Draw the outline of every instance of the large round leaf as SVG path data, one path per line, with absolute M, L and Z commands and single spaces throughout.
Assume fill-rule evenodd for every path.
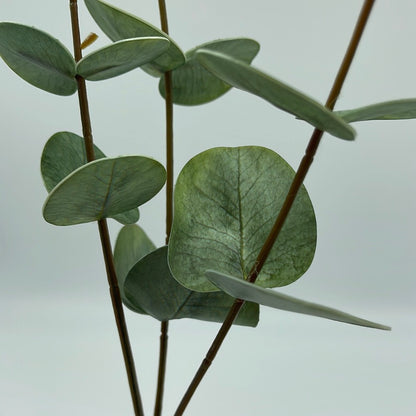
M 50 192 L 58 183 L 75 170 L 88 162 L 87 159 L 84 141 L 83 137 L 77 135 L 69 132 L 58 132 L 51 137 L 47 142 L 44 147 L 41 158 L 41 172 L 47 192 Z M 137 222 L 139 218 L 139 212 L 137 208 L 125 212 L 113 215 L 112 218 L 124 224 L 131 224 Z M 105 154 L 94 144 L 95 159 L 106 158 Z
M 138 38 L 119 41 L 91 53 L 80 60 L 77 65 L 77 73 L 87 80 L 95 81 L 102 80 L 118 76 L 143 65 L 153 60 L 169 48 L 169 42 L 166 38 L 160 37 L 147 37 L 145 38 Z
M 169 262 L 173 275 L 181 283 L 192 290 L 205 291 L 218 290 L 206 277 L 204 271 L 211 269 L 242 278 L 246 278 L 277 216 L 286 196 L 294 176 L 294 171 L 282 158 L 271 150 L 260 147 L 249 146 L 233 148 L 214 148 L 199 154 L 188 162 L 180 173 L 175 190 L 175 204 L 174 221 L 169 246 Z M 316 244 L 316 223 L 313 209 L 305 188 L 302 186 L 283 228 L 257 280 L 259 285 L 267 287 L 283 286 L 291 283 L 300 277 L 308 268 L 313 258 Z
M 54 94 L 66 96 L 75 93 L 77 89 L 77 85 L 75 77 L 75 62 L 70 52 L 59 41 L 48 34 L 35 28 L 19 24 L 6 22 L 0 23 L 0 55 L 11 69 L 22 78 L 31 84 L 39 88 Z
M 360 318 L 333 308 L 302 300 L 268 289 L 262 288 L 243 280 L 211 270 L 206 272 L 208 279 L 224 292 L 236 298 L 254 302 L 277 309 L 314 316 L 361 326 L 385 330 L 390 330 L 390 327 Z
M 43 214 L 46 221 L 56 225 L 71 225 L 94 221 L 112 216 L 139 206 L 147 201 L 157 194 L 165 182 L 166 174 L 164 167 L 154 160 L 140 156 L 121 156 L 123 157 L 101 159 L 89 163 L 76 170 L 57 185 L 48 196 L 43 209 Z
M 207 293 L 194 292 L 180 285 L 172 276 L 167 262 L 167 247 L 162 247 L 144 257 L 131 269 L 126 278 L 124 288 L 124 293 L 130 304 L 136 306 L 162 322 L 174 319 L 189 318 L 222 323 L 235 299 L 221 292 Z M 256 326 L 259 318 L 259 308 L 257 304 L 247 303 L 240 312 L 235 323 L 241 325 Z
M 347 122 L 352 122 L 374 120 L 388 120 L 411 119 L 416 118 L 416 99 L 413 98 L 407 99 L 396 100 L 378 103 L 367 106 L 349 110 L 338 111 L 334 112 L 341 117 Z
M 230 85 L 261 97 L 275 106 L 298 117 L 308 122 L 315 127 L 321 130 L 326 131 L 337 137 L 348 140 L 353 140 L 355 135 L 354 129 L 350 126 L 341 118 L 326 108 L 316 101 L 297 90 L 249 65 L 242 61 L 221 53 L 201 49 L 196 52 L 196 56 L 202 65 L 222 80 Z
M 165 33 L 156 27 L 141 19 L 99 0 L 85 0 L 85 3 L 91 15 L 103 31 L 111 40 L 116 41 L 132 38 L 153 36 L 166 38 L 171 42 L 167 51 L 148 64 L 141 66 L 141 68 L 152 75 L 160 77 L 165 72 L 173 69 L 181 65 L 186 61 L 183 53 L 173 40 Z
M 137 305 L 133 305 L 126 297 L 124 291 L 124 286 L 125 280 L 129 272 L 136 263 L 143 257 L 156 249 L 156 247 L 143 230 L 142 228 L 137 225 L 127 225 L 121 229 L 118 235 L 114 249 L 114 264 L 121 296 L 124 304 L 132 310 L 139 313 L 145 314 L 147 313 Z
M 232 87 L 207 70 L 200 64 L 195 55 L 196 51 L 202 48 L 208 50 L 220 52 L 228 55 L 247 63 L 250 63 L 258 53 L 260 47 L 258 43 L 252 39 L 242 38 L 226 39 L 218 40 L 200 45 L 186 53 L 186 63 L 172 71 L 172 84 L 173 102 L 177 104 L 188 105 L 199 105 L 214 100 L 228 91 Z M 161 78 L 159 84 L 159 90 L 162 96 L 165 97 L 165 79 Z

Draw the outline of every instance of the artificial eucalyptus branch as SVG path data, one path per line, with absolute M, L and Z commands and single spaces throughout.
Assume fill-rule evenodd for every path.
M 125 365 L 127 374 L 134 412 L 136 416 L 144 416 L 144 412 L 137 377 L 134 360 L 129 338 L 121 297 L 116 273 L 114 263 L 110 237 L 106 219 L 99 219 L 98 226 L 107 276 L 114 315 L 117 327 Z M 88 163 L 95 159 L 91 124 L 85 79 L 77 74 L 78 94 L 80 111 L 85 147 Z M 75 60 L 78 62 L 82 59 L 81 42 L 79 24 L 77 0 L 70 0 L 70 5 L 72 29 Z
M 158 0 L 161 28 L 101 0 L 84 0 L 90 15 L 112 42 L 82 57 L 82 48 L 95 40 L 94 34 L 81 44 L 77 0 L 70 0 L 74 55 L 56 38 L 34 27 L 8 22 L 0 22 L 0 54 L 8 66 L 23 79 L 36 87 L 53 94 L 67 96 L 78 93 L 83 136 L 65 131 L 56 132 L 46 141 L 41 158 L 41 172 L 48 195 L 43 208 L 43 218 L 51 224 L 65 226 L 94 222 L 98 225 L 112 303 L 136 416 L 144 415 L 124 313 L 123 305 L 138 315 L 145 315 L 160 322 L 159 363 L 154 415 L 161 416 L 165 385 L 169 320 L 186 318 L 222 323 L 221 327 L 177 409 L 174 416 L 182 415 L 233 324 L 254 327 L 258 324 L 260 305 L 361 326 L 385 330 L 389 327 L 326 306 L 285 295 L 270 289 L 291 284 L 306 273 L 314 258 L 317 239 L 317 226 L 312 202 L 303 183 L 325 132 L 347 141 L 354 140 L 355 130 L 348 124 L 356 121 L 416 118 L 416 99 L 389 101 L 343 111 L 333 110 L 374 4 L 374 0 L 365 1 L 344 58 L 325 105 L 252 65 L 261 47 L 256 40 L 242 37 L 209 41 L 184 52 L 169 35 L 165 0 Z M 194 156 L 183 166 L 174 185 L 173 130 L 173 105 L 195 106 L 205 104 L 221 97 L 234 87 L 260 97 L 278 109 L 284 111 L 313 126 L 313 133 L 297 171 L 273 150 L 255 145 L 212 148 Z M 107 80 L 138 68 L 159 80 L 158 90 L 165 101 L 166 133 L 166 168 L 156 160 L 142 156 L 107 157 L 93 142 L 86 83 Z M 139 207 L 155 196 L 166 183 L 165 245 L 157 247 L 138 223 L 140 216 Z M 123 225 L 117 237 L 113 254 L 107 218 L 114 219 Z
M 165 103 L 166 125 L 166 232 L 165 243 L 168 244 L 173 220 L 173 201 L 174 179 L 174 152 L 173 129 L 173 108 L 171 71 L 164 72 L 165 90 Z M 159 365 L 158 373 L 157 389 L 154 412 L 154 416 L 160 416 L 162 412 L 162 405 L 164 389 L 166 369 L 168 342 L 168 337 L 169 321 L 161 321 L 160 340 Z M 169 34 L 167 12 L 165 0 L 158 0 L 161 24 L 161 28 L 164 33 Z
M 297 171 L 283 205 L 277 217 L 276 221 L 259 254 L 256 261 L 251 270 L 247 279 L 251 283 L 255 282 L 283 226 L 303 182 L 312 163 L 324 131 L 315 128 L 312 135 L 303 158 Z M 193 395 L 216 356 L 233 323 L 245 302 L 243 299 L 236 299 L 219 331 L 194 377 L 191 382 L 176 410 L 175 416 L 179 416 L 183 414 Z M 335 80 L 330 92 L 326 103 L 326 107 L 332 110 L 334 107 L 346 77 L 374 4 L 374 0 L 366 0 L 359 16 L 348 47 Z

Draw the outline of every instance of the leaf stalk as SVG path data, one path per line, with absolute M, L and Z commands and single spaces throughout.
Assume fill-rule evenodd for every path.
M 174 165 L 173 138 L 173 110 L 172 87 L 172 81 L 171 72 L 169 71 L 164 73 L 165 87 L 165 104 L 166 126 L 166 170 L 167 174 L 166 181 L 166 230 L 165 243 L 168 244 L 172 227 L 173 217 L 173 200 L 174 178 L 173 163 Z M 165 321 L 161 323 L 159 362 L 157 386 L 154 412 L 154 416 L 161 416 L 165 381 L 168 344 L 168 334 L 169 322 Z M 167 10 L 165 0 L 158 0 L 160 18 L 161 22 L 161 28 L 167 35 L 169 32 L 168 25 Z

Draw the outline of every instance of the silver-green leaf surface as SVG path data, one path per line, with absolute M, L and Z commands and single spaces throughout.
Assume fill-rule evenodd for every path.
M 345 120 L 347 122 L 352 122 L 374 120 L 390 120 L 411 119 L 416 118 L 416 99 L 412 98 L 410 99 L 396 100 L 378 103 L 367 106 L 349 110 L 336 111 L 335 113 Z
M 309 123 L 320 130 L 325 131 L 337 137 L 348 140 L 353 140 L 355 136 L 355 132 L 353 128 L 340 117 L 335 114 L 313 99 L 290 86 L 251 66 L 246 63 L 224 54 L 212 51 L 201 49 L 196 52 L 196 57 L 202 65 L 216 76 L 230 85 L 258 96 L 264 99 L 273 105 Z
M 88 163 L 85 149 L 84 138 L 70 132 L 59 132 L 50 137 L 44 147 L 41 158 L 41 172 L 47 192 L 51 192 L 56 185 L 75 170 Z M 113 215 L 112 218 L 123 224 L 131 224 L 139 221 L 139 212 L 136 207 L 131 210 Z M 101 159 L 106 157 L 104 153 L 94 144 L 95 159 Z
M 118 41 L 124 39 L 143 37 L 163 37 L 169 40 L 169 48 L 152 62 L 140 67 L 150 74 L 159 77 L 165 72 L 173 69 L 181 65 L 185 62 L 185 57 L 183 53 L 174 41 L 165 33 L 151 24 L 141 19 L 115 7 L 100 0 L 85 0 L 85 3 L 91 15 L 98 25 L 109 38 L 114 41 Z
M 174 219 L 169 245 L 169 263 L 174 277 L 183 285 L 193 290 L 202 291 L 218 290 L 205 276 L 205 270 L 213 269 L 245 279 L 255 262 L 258 254 L 268 235 L 284 201 L 295 173 L 291 167 L 278 155 L 270 149 L 254 146 L 233 148 L 214 148 L 197 155 L 186 164 L 178 177 L 174 198 Z M 313 208 L 305 188 L 301 187 L 290 213 L 258 279 L 259 284 L 266 287 L 284 286 L 296 280 L 307 270 L 313 259 L 316 243 L 316 223 Z
M 135 224 L 125 226 L 121 229 L 117 237 L 114 249 L 114 264 L 121 296 L 124 304 L 130 309 L 138 313 L 145 314 L 147 313 L 136 304 L 134 306 L 126 297 L 124 291 L 124 286 L 126 278 L 129 272 L 133 267 L 141 258 L 155 250 L 156 247 L 141 227 Z
M 0 25 L 0 55 L 9 67 L 18 75 L 26 81 L 35 86 L 46 91 L 54 94 L 66 96 L 71 95 L 77 91 L 77 83 L 75 77 L 75 61 L 71 54 L 62 43 L 48 34 L 35 28 L 16 23 L 2 22 Z
M 189 290 L 178 283 L 171 274 L 167 261 L 167 247 L 162 247 L 144 257 L 131 268 L 125 280 L 124 293 L 130 305 L 144 311 L 155 318 L 161 321 L 176 319 L 189 318 L 215 322 L 223 322 L 234 300 L 232 297 L 222 292 L 202 293 Z M 237 325 L 256 326 L 259 319 L 259 308 L 257 304 L 247 303 L 240 312 L 235 322 Z
M 112 216 L 130 210 L 143 204 L 156 195 L 165 183 L 166 172 L 163 166 L 155 160 L 140 156 L 122 156 L 115 158 L 104 158 L 89 163 L 77 169 L 64 179 L 51 191 L 43 207 L 43 215 L 46 221 L 55 225 L 72 225 L 94 221 Z
M 344 312 L 328 307 L 314 303 L 302 300 L 268 289 L 261 288 L 256 285 L 229 275 L 228 275 L 211 270 L 206 272 L 208 279 L 220 289 L 231 296 L 248 301 L 255 302 L 259 304 L 277 309 L 310 315 L 351 324 L 367 327 L 385 330 L 390 330 L 390 327 L 360 318 Z
M 172 79 L 172 94 L 174 103 L 184 105 L 197 105 L 209 102 L 219 97 L 227 92 L 232 87 L 223 81 L 204 68 L 196 58 L 195 54 L 197 50 L 202 49 L 220 52 L 226 54 L 249 64 L 258 53 L 260 46 L 257 42 L 251 39 L 243 38 L 236 38 L 234 39 L 222 39 L 203 44 L 196 47 L 186 53 L 186 63 L 172 71 L 171 75 Z M 165 80 L 163 76 L 159 83 L 159 90 L 162 96 L 165 97 Z
M 144 65 L 153 60 L 167 50 L 169 46 L 169 42 L 166 38 L 160 37 L 144 37 L 117 41 L 112 44 L 88 54 L 77 63 L 77 73 L 87 80 L 94 81 L 103 80 L 121 75 L 131 70 Z

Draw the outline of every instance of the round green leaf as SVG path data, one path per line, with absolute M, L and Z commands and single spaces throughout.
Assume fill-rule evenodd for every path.
M 2 22 L 0 25 L 0 55 L 11 69 L 22 78 L 31 84 L 39 88 L 54 94 L 66 96 L 71 95 L 77 91 L 77 83 L 75 77 L 75 62 L 70 52 L 59 41 L 48 34 L 35 28 L 19 24 L 7 22 Z
M 48 193 L 61 181 L 75 170 L 88 162 L 86 154 L 84 141 L 83 137 L 77 135 L 69 132 L 58 132 L 51 137 L 47 142 L 43 150 L 41 158 L 41 173 Z M 139 218 L 139 210 L 135 208 L 126 212 L 113 215 L 112 218 L 124 224 L 129 224 L 137 222 Z M 105 154 L 94 144 L 95 159 L 106 158 Z
M 79 168 L 73 172 L 62 181 L 52 190 L 44 204 L 43 215 L 46 221 L 56 225 L 71 225 L 99 220 L 132 209 L 141 205 L 157 194 L 164 184 L 166 176 L 165 168 L 154 160 L 140 156 L 121 156 L 123 157 L 101 159 L 89 163 Z
M 174 319 L 189 318 L 222 323 L 235 299 L 221 292 L 207 293 L 194 292 L 180 285 L 172 276 L 167 262 L 167 247 L 162 247 L 142 258 L 129 272 L 125 280 L 124 293 L 130 304 L 143 310 L 160 321 L 165 321 Z M 256 326 L 259 319 L 259 308 L 257 304 L 247 303 L 240 312 L 235 322 L 237 325 Z
M 257 42 L 251 39 L 243 38 L 237 38 L 235 39 L 226 39 L 218 40 L 200 45 L 186 53 L 186 63 L 172 71 L 172 84 L 173 102 L 177 104 L 188 105 L 199 105 L 213 100 L 219 97 L 228 91 L 232 87 L 220 79 L 207 70 L 200 64 L 195 55 L 196 51 L 202 48 L 207 50 L 220 52 L 226 54 L 249 64 L 258 53 L 260 46 Z M 165 97 L 165 79 L 161 78 L 159 84 L 159 90 L 162 96 Z
M 336 111 L 338 112 L 334 112 L 347 122 L 352 122 L 374 120 L 388 120 L 411 119 L 416 118 L 416 99 L 412 98 L 413 99 L 392 100 L 394 101 L 383 102 L 350 110 Z
M 218 290 L 205 276 L 205 270 L 212 269 L 245 279 L 254 264 L 258 254 L 270 231 L 284 201 L 295 173 L 291 167 L 278 155 L 269 149 L 253 146 L 232 148 L 214 148 L 199 154 L 188 162 L 179 175 L 175 190 L 175 206 L 174 219 L 169 246 L 169 263 L 174 277 L 185 286 L 193 290 L 202 291 Z M 302 187 L 279 236 L 257 280 L 259 285 L 267 287 L 283 286 L 291 283 L 297 279 L 306 271 L 313 259 L 316 243 L 316 223 L 313 209 L 305 188 Z
M 254 302 L 277 309 L 310 315 L 361 326 L 385 330 L 390 330 L 390 327 L 360 318 L 338 310 L 311 302 L 305 301 L 268 289 L 261 288 L 256 285 L 240 279 L 211 270 L 206 272 L 208 279 L 224 292 L 236 298 Z
M 196 52 L 196 57 L 202 65 L 216 76 L 230 85 L 261 97 L 275 106 L 308 122 L 315 127 L 342 139 L 353 140 L 355 136 L 355 132 L 353 128 L 347 124 L 344 120 L 326 108 L 316 101 L 284 83 L 245 63 L 232 57 L 216 52 L 203 49 Z
M 126 297 L 124 291 L 124 286 L 125 280 L 129 272 L 136 263 L 143 257 L 156 249 L 156 247 L 143 230 L 142 228 L 137 225 L 127 225 L 121 229 L 118 235 L 114 249 L 114 264 L 121 296 L 124 304 L 133 311 L 143 314 L 147 313 L 138 306 L 131 303 Z
M 165 72 L 173 69 L 181 65 L 186 61 L 183 53 L 174 41 L 165 33 L 156 27 L 139 18 L 99 0 L 85 0 L 85 3 L 91 15 L 98 25 L 109 38 L 114 41 L 118 41 L 124 39 L 143 37 L 163 37 L 169 40 L 169 48 L 152 62 L 140 67 L 150 74 L 159 77 Z
M 143 65 L 153 60 L 169 48 L 169 42 L 166 38 L 160 37 L 147 37 L 145 38 L 138 38 L 119 41 L 91 53 L 79 61 L 77 65 L 77 73 L 87 80 L 95 81 L 102 80 L 118 76 Z

